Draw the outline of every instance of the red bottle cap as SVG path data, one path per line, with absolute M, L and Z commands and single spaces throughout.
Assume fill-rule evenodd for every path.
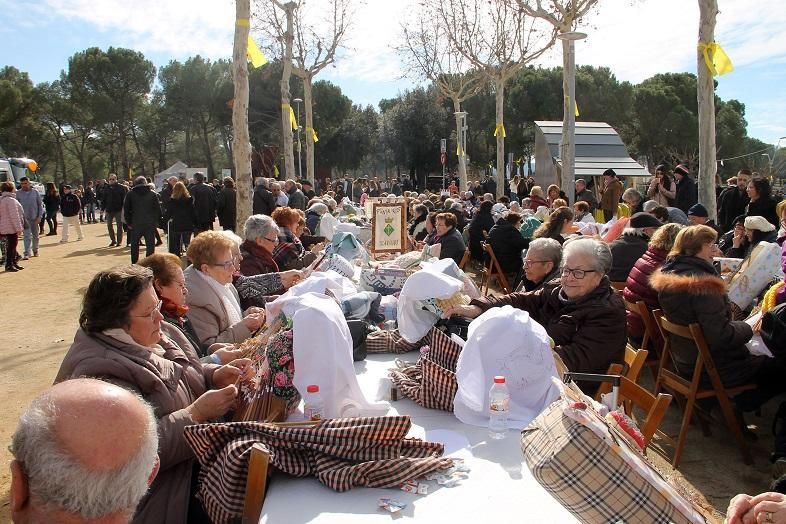
M 314 393 L 319 392 L 319 386 L 317 385 L 308 385 L 307 388 L 307 392 L 310 393 Z
M 506 381 L 504 376 L 495 376 L 494 379 L 494 383 L 499 384 L 504 384 L 505 382 Z

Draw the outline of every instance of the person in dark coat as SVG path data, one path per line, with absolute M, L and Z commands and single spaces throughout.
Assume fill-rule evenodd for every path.
M 275 208 L 277 207 L 276 200 L 268 186 L 268 179 L 262 179 L 259 185 L 257 185 L 254 191 L 252 208 L 253 210 L 253 214 L 261 214 L 270 216 Z
M 464 255 L 466 248 L 463 238 L 456 228 L 456 219 L 454 214 L 447 212 L 436 215 L 436 227 L 438 239 L 435 243 L 440 244 L 440 259 L 452 258 L 459 265 Z
M 43 200 L 46 213 L 46 219 L 49 229 L 47 236 L 53 236 L 57 235 L 57 214 L 60 207 L 60 196 L 54 183 L 49 181 L 46 186 L 46 191 Z
M 735 218 L 746 213 L 746 209 L 750 199 L 747 194 L 747 187 L 750 181 L 752 174 L 750 170 L 745 169 L 738 171 L 737 178 L 737 185 L 724 189 L 718 199 L 718 224 L 722 232 L 727 232 L 733 228 Z
M 202 231 L 211 230 L 216 217 L 216 195 L 215 190 L 211 186 L 204 183 L 205 175 L 198 171 L 194 176 L 194 185 L 189 189 L 194 199 L 194 205 L 197 219 L 196 223 L 195 232 L 197 234 Z
M 666 318 L 681 325 L 699 324 L 707 343 L 720 379 L 726 388 L 751 383 L 757 384 L 757 389 L 743 394 L 735 398 L 735 402 L 745 411 L 755 409 L 769 398 L 786 390 L 786 369 L 781 360 L 763 355 L 752 355 L 746 346 L 753 334 L 751 326 L 746 321 L 732 321 L 726 283 L 717 275 L 713 265 L 713 251 L 717 234 L 713 229 L 702 225 L 685 227 L 678 235 L 668 259 L 662 268 L 654 273 L 650 280 L 652 286 L 658 293 L 659 303 Z M 685 377 L 692 377 L 698 350 L 690 340 L 679 337 L 671 337 L 671 351 L 677 371 Z
M 217 198 L 217 212 L 219 223 L 224 230 L 229 230 L 234 232 L 236 225 L 236 193 L 234 181 L 231 177 L 225 177 L 223 181 L 223 187 L 220 191 Z
M 144 238 L 146 250 L 146 256 L 152 255 L 155 250 L 155 233 L 161 218 L 161 211 L 158 197 L 151 189 L 144 176 L 140 176 L 135 179 L 135 184 L 125 199 L 123 208 L 125 220 L 129 229 L 129 235 L 131 243 L 131 263 L 135 264 L 139 258 L 139 241 Z
M 585 180 L 581 179 L 577 179 L 575 182 L 575 202 L 582 201 L 586 202 L 589 205 L 591 214 L 595 212 L 594 211 L 598 206 L 597 199 L 593 191 L 587 189 Z
M 562 245 L 554 239 L 548 238 L 538 238 L 530 242 L 522 263 L 524 275 L 515 290 L 516 292 L 535 291 L 543 287 L 553 280 L 560 278 L 561 274 L 560 266 L 562 258 Z
M 630 272 L 639 258 L 647 251 L 649 240 L 654 233 L 663 224 L 649 213 L 641 212 L 632 216 L 627 227 L 619 238 L 609 245 L 613 258 L 612 266 L 608 274 L 611 282 L 625 282 L 628 278 Z
M 307 202 L 304 194 L 297 186 L 293 180 L 287 180 L 284 185 L 284 189 L 288 197 L 288 207 L 305 211 Z
M 493 207 L 493 203 L 489 201 L 483 201 L 480 205 L 469 225 L 469 244 L 471 259 L 482 262 L 484 259 L 484 252 L 481 246 L 481 242 L 485 240 L 484 232 L 489 233 L 495 224 L 491 211 Z
M 126 187 L 118 182 L 117 174 L 110 173 L 106 187 L 104 191 L 104 206 L 106 223 L 111 243 L 108 247 L 121 246 L 123 243 L 123 230 L 122 215 L 124 200 L 128 191 Z M 115 230 L 115 222 L 116 224 L 116 233 Z
M 622 297 L 633 304 L 642 300 L 651 311 L 660 308 L 657 292 L 651 286 L 649 281 L 652 274 L 663 265 L 669 252 L 672 248 L 677 235 L 684 226 L 677 224 L 672 223 L 664 225 L 657 229 L 650 240 L 647 251 L 637 260 L 628 275 Z M 629 337 L 637 341 L 641 341 L 644 334 L 644 324 L 639 315 L 627 310 L 627 324 Z M 661 332 L 657 329 L 651 334 L 656 347 L 661 347 L 662 341 Z
M 242 258 L 240 264 L 240 273 L 245 276 L 251 276 L 269 273 L 278 273 L 280 270 L 272 254 L 279 242 L 279 228 L 273 219 L 265 215 L 251 215 L 244 224 L 244 241 L 240 247 Z
M 714 221 L 710 219 L 707 209 L 701 204 L 697 203 L 692 206 L 688 211 L 687 215 L 689 224 L 692 225 L 706 225 L 716 230 L 719 236 L 723 234 L 724 232 Z
M 778 201 L 771 196 L 771 187 L 768 180 L 761 178 L 754 178 L 749 183 L 747 187 L 747 194 L 751 198 L 746 210 L 746 216 L 761 216 L 776 228 L 780 227 L 780 222 L 776 210 Z
M 181 182 L 177 182 L 172 190 L 172 194 L 167 207 L 164 221 L 168 227 L 168 234 L 169 252 L 182 257 L 183 250 L 188 248 L 194 230 L 196 226 L 196 215 L 193 198 L 188 191 L 185 185 Z
M 611 266 L 612 257 L 608 246 L 601 241 L 588 238 L 580 238 L 567 242 L 564 247 L 560 283 L 547 284 L 536 291 L 514 293 L 499 297 L 488 296 L 472 300 L 469 306 L 455 306 L 445 311 L 445 316 L 458 315 L 474 319 L 489 308 L 509 305 L 527 311 L 533 319 L 542 325 L 555 343 L 554 351 L 560 356 L 570 371 L 586 373 L 605 373 L 611 363 L 622 362 L 627 339 L 625 324 L 625 309 L 621 298 L 614 291 L 606 274 Z
M 675 196 L 674 201 L 674 206 L 687 214 L 689 208 L 698 202 L 698 188 L 696 183 L 690 175 L 687 167 L 681 164 L 674 168 L 674 172 L 676 184 Z
M 489 242 L 493 250 L 501 269 L 505 273 L 509 283 L 513 286 L 521 273 L 522 261 L 522 251 L 528 244 L 519 231 L 522 220 L 522 215 L 511 212 L 499 219 L 489 232 Z
M 162 214 L 166 215 L 167 211 L 167 207 L 172 196 L 174 186 L 178 181 L 177 176 L 169 176 L 165 181 L 159 195 L 160 200 L 161 204 Z

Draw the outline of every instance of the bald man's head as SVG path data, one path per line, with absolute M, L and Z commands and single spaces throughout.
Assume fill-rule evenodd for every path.
M 156 420 L 149 405 L 136 395 L 112 384 L 92 379 L 77 379 L 57 384 L 33 401 L 21 417 L 12 441 L 12 452 L 17 460 L 12 466 L 12 510 L 20 522 L 31 520 L 22 517 L 26 514 L 48 515 L 63 513 L 84 519 L 94 519 L 116 515 L 122 520 L 131 516 L 138 502 L 146 492 L 157 467 L 157 435 Z

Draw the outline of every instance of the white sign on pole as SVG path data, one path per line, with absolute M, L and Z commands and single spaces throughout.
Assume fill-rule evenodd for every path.
M 447 139 L 443 139 L 445 138 L 441 139 L 441 153 L 446 153 L 447 149 Z

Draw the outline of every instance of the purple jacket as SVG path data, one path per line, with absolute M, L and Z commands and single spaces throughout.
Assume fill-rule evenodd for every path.
M 780 244 L 782 248 L 781 259 L 781 265 L 782 269 L 786 274 L 786 235 L 776 240 Z M 786 286 L 782 286 L 779 290 L 776 295 L 776 304 L 780 304 L 786 302 Z
M 11 192 L 3 192 L 0 196 L 0 234 L 14 234 L 23 231 L 24 227 L 24 212 L 20 203 Z

